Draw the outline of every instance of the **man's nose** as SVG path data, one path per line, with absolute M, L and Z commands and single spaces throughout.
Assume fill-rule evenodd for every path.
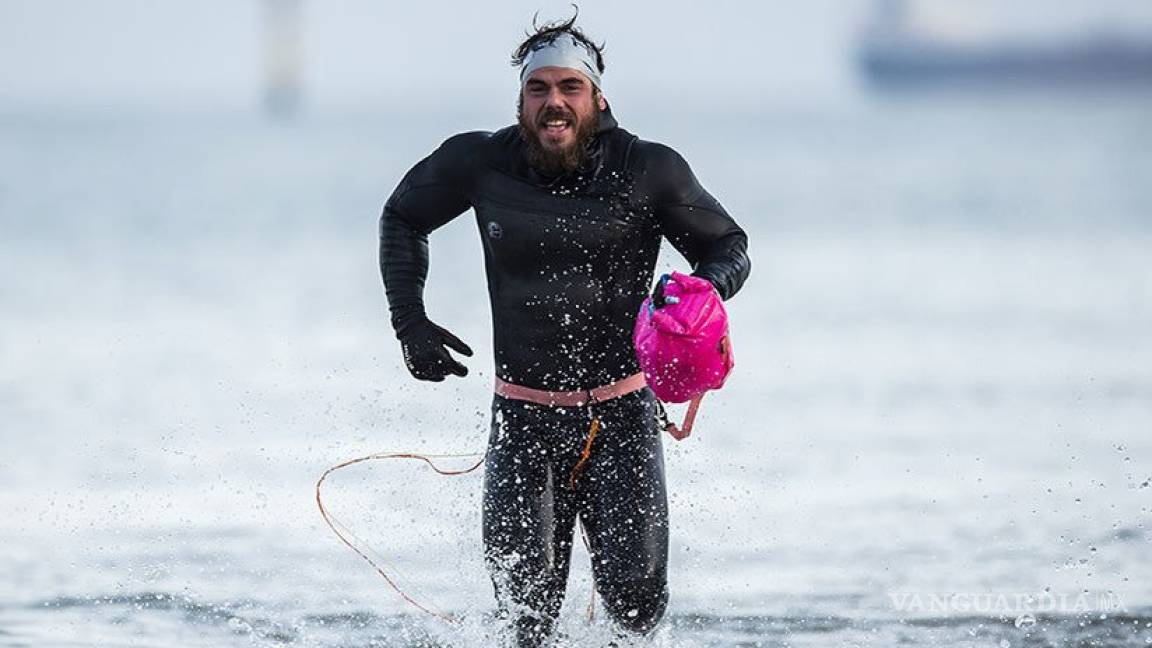
M 546 106 L 551 107 L 563 107 L 563 95 L 557 87 L 548 92 L 545 103 Z

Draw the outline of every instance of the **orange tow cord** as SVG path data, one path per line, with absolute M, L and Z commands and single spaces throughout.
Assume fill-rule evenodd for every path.
M 589 433 L 579 459 L 575 465 L 571 474 L 569 487 L 574 490 L 578 479 L 585 467 L 591 456 L 592 446 L 600 426 L 600 422 L 598 417 L 593 417 Z
M 394 579 L 377 562 L 358 547 L 337 527 L 338 523 L 325 507 L 321 495 L 321 486 L 329 475 L 336 471 L 365 461 L 387 459 L 415 459 L 423 462 L 439 474 L 448 476 L 463 475 L 474 471 L 484 464 L 487 454 L 483 454 L 476 464 L 461 470 L 448 470 L 440 468 L 431 460 L 449 458 L 474 457 L 478 454 L 432 455 L 424 455 L 412 453 L 377 453 L 345 461 L 326 470 L 321 476 L 315 486 L 316 502 L 324 521 L 340 540 L 370 565 L 403 600 L 424 612 L 449 623 L 458 623 L 458 620 L 450 615 L 436 611 L 420 603 L 401 589 Z M 580 456 L 571 474 L 569 486 L 574 489 L 579 478 L 591 457 L 593 444 L 600 427 L 599 417 L 593 417 L 588 435 Z M 595 587 L 593 586 L 591 599 L 588 609 L 588 620 L 592 621 L 595 602 Z M 591 546 L 582 522 L 580 528 L 585 547 L 591 552 Z M 355 537 L 349 530 L 348 535 Z
M 317 505 L 324 520 L 340 540 L 370 565 L 403 600 L 428 614 L 450 623 L 458 623 L 455 618 L 447 614 L 435 611 L 418 602 L 402 590 L 393 579 L 380 565 L 354 544 L 338 529 L 334 520 L 325 507 L 321 497 L 321 487 L 326 478 L 333 472 L 352 465 L 370 460 L 387 459 L 415 459 L 424 462 L 438 474 L 451 476 L 471 473 L 482 465 L 486 458 L 486 452 L 474 466 L 460 470 L 446 470 L 437 466 L 431 459 L 473 457 L 477 454 L 445 455 L 423 455 L 411 453 L 379 453 L 365 456 L 343 462 L 326 470 L 318 480 L 315 488 Z

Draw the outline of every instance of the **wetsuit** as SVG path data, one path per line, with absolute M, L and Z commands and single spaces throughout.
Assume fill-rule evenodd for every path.
M 545 390 L 584 390 L 618 381 L 640 371 L 630 337 L 637 312 L 652 282 L 662 235 L 692 264 L 693 274 L 710 279 L 725 300 L 738 291 L 750 272 L 746 234 L 699 183 L 682 157 L 667 146 L 642 140 L 618 126 L 610 110 L 601 111 L 588 162 L 577 173 L 546 178 L 529 165 L 524 142 L 515 126 L 494 132 L 471 132 L 452 137 L 408 172 L 385 205 L 380 232 L 381 267 L 394 328 L 402 341 L 407 329 L 426 320 L 422 294 L 428 263 L 426 235 L 472 207 L 483 244 L 493 321 L 496 375 L 509 383 Z M 484 495 L 484 538 L 486 557 L 502 611 L 517 623 L 521 645 L 535 645 L 548 635 L 563 600 L 575 517 L 581 518 L 589 534 L 596 585 L 611 616 L 624 628 L 645 632 L 659 621 L 666 603 L 667 511 L 661 447 L 653 393 L 648 388 L 595 406 L 602 423 L 588 466 L 573 489 L 568 480 L 590 428 L 588 408 L 551 407 L 495 396 Z

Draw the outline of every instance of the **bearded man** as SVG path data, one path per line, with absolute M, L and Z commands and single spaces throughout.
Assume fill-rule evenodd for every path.
M 514 53 L 512 64 L 520 68 L 519 124 L 493 132 L 471 132 L 453 136 L 407 173 L 385 205 L 381 220 L 380 263 L 392 320 L 408 369 L 417 380 L 438 381 L 468 372 L 447 350 L 472 356 L 469 346 L 426 316 L 422 295 L 428 267 L 428 233 L 473 208 L 483 247 L 493 322 L 496 383 L 484 483 L 483 541 L 501 616 L 513 625 L 518 646 L 537 646 L 548 640 L 562 605 L 576 520 L 586 529 L 595 584 L 608 613 L 622 633 L 647 634 L 659 623 L 667 603 L 668 520 L 658 403 L 640 371 L 631 339 L 633 324 L 652 278 L 663 236 L 691 263 L 694 275 L 710 280 L 723 300 L 735 295 L 750 273 L 746 234 L 702 187 L 682 157 L 667 146 L 640 139 L 619 127 L 602 92 L 603 50 L 577 28 L 573 19 L 536 28 Z

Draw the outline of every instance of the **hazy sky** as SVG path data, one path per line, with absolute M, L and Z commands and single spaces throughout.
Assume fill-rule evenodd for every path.
M 258 101 L 262 74 L 262 0 L 0 0 L 0 105 L 137 105 L 248 106 Z M 767 96 L 781 99 L 844 92 L 852 85 L 850 58 L 853 35 L 871 6 L 870 0 L 809 0 L 794 2 L 661 0 L 623 3 L 583 0 L 581 22 L 592 35 L 607 42 L 606 92 L 654 97 L 741 100 Z M 419 2 L 400 3 L 382 0 L 304 0 L 306 72 L 310 103 L 324 105 L 407 103 L 438 105 L 446 102 L 491 101 L 516 93 L 516 75 L 507 63 L 508 55 L 537 9 L 547 18 L 567 15 L 569 3 L 550 0 Z M 1082 31 L 1107 22 L 1152 31 L 1152 3 L 1147 0 L 1080 0 L 1071 4 L 1039 0 L 932 0 L 916 4 L 922 17 L 932 28 L 949 33 Z

